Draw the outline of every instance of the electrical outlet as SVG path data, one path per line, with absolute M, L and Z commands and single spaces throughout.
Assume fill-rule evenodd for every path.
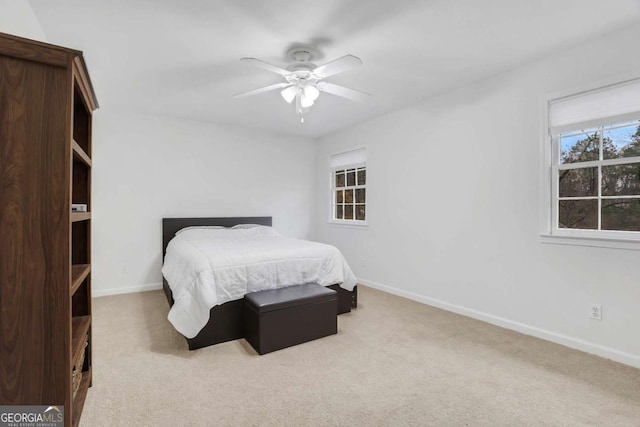
M 601 304 L 591 304 L 590 316 L 592 319 L 602 321 L 603 309 Z
M 128 266 L 127 264 L 123 264 L 121 267 L 121 273 L 122 275 L 126 275 L 128 272 Z

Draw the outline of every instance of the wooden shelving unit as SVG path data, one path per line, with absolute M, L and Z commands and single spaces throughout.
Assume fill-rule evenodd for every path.
M 91 226 L 92 113 L 98 106 L 81 52 L 0 33 L 0 112 L 10 110 L 12 114 L 0 114 L 0 131 L 3 148 L 0 152 L 0 162 L 3 172 L 0 176 L 0 274 L 0 309 L 2 313 L 2 330 L 0 340 L 0 405 L 46 405 L 64 407 L 65 427 L 78 425 L 87 393 L 92 383 Z M 87 212 L 71 212 L 71 204 L 87 204 Z M 79 385 L 74 396 L 74 377 Z

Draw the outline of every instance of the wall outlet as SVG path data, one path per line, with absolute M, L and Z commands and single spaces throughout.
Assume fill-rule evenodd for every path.
M 601 304 L 592 304 L 591 307 L 590 312 L 590 316 L 592 319 L 602 321 L 602 319 L 603 309 Z
M 121 267 L 121 273 L 122 275 L 126 275 L 128 272 L 128 266 L 127 264 L 123 264 Z

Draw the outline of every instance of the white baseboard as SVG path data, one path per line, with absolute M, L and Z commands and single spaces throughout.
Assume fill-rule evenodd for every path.
M 101 290 L 92 289 L 92 298 L 107 296 L 123 294 L 141 292 L 158 290 L 162 289 L 162 283 L 153 283 L 151 284 L 137 285 L 125 287 L 115 288 L 99 289 Z
M 432 306 L 492 324 L 498 326 L 542 339 L 602 357 L 640 369 L 640 356 L 618 350 L 573 337 L 546 330 L 479 311 L 417 294 L 377 283 L 366 279 L 358 278 L 357 282 L 366 286 Z

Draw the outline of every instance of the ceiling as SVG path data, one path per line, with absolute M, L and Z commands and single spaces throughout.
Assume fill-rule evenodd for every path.
M 294 0 L 195 0 L 180 2 L 169 0 L 29 0 L 50 42 L 83 50 L 102 108 L 135 111 L 269 130 L 296 135 L 318 137 L 386 113 L 564 48 L 640 22 L 640 3 L 636 0 L 488 0 L 481 2 L 474 0 L 330 0 L 316 1 Z M 365 103 L 357 103 L 322 93 L 301 125 L 292 106 L 284 102 L 277 91 L 237 100 L 232 95 L 282 81 L 280 76 L 240 62 L 240 57 L 255 57 L 282 66 L 287 64 L 286 50 L 297 44 L 313 47 L 321 55 L 313 61 L 319 65 L 347 54 L 357 55 L 365 66 L 331 77 L 328 81 L 371 93 L 371 100 Z

